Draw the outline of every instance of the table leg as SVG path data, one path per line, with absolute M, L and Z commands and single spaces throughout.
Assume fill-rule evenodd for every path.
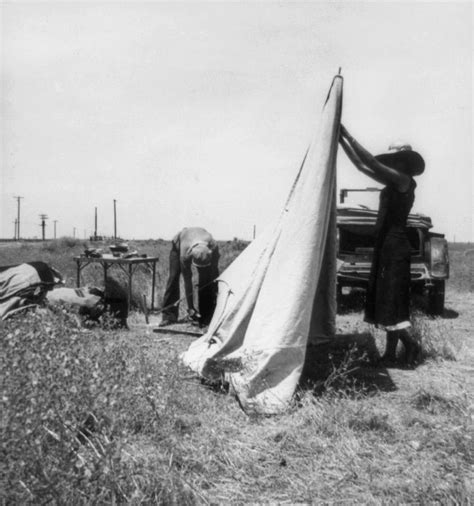
M 153 312 L 154 308 L 155 294 L 156 272 L 156 263 L 154 260 L 153 265 L 152 285 L 151 305 L 151 309 Z
M 107 279 L 108 265 L 105 263 L 103 263 L 104 277 L 104 292 L 107 293 Z

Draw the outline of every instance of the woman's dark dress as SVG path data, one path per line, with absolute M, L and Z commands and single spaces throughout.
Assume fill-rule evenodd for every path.
M 379 210 L 376 225 L 376 240 L 373 259 L 366 298 L 365 321 L 393 330 L 409 326 L 410 280 L 410 244 L 407 236 L 406 225 L 407 218 L 414 201 L 414 191 L 417 184 L 412 180 L 410 187 L 405 193 L 399 192 L 395 187 L 387 186 L 381 191 Z

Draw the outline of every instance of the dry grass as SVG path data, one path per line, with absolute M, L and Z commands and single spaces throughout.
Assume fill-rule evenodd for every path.
M 474 244 L 470 243 L 449 243 L 450 267 L 450 278 L 448 282 L 448 286 L 449 288 L 458 292 L 474 293 Z
M 283 415 L 246 417 L 231 394 L 204 384 L 180 364 L 178 356 L 192 341 L 188 336 L 159 336 L 137 325 L 130 332 L 97 330 L 84 332 L 62 312 L 8 321 L 0 328 L 2 371 L 2 502 L 8 504 L 91 504 L 116 503 L 139 504 L 295 504 L 469 504 L 473 497 L 472 386 L 457 368 L 468 342 L 458 349 L 447 321 L 419 316 L 416 323 L 426 349 L 432 349 L 425 364 L 416 371 L 389 371 L 398 388 L 384 390 L 375 380 L 380 371 L 368 367 L 364 354 L 350 346 L 327 363 L 327 374 L 318 382 L 302 388 L 293 409 Z M 81 251 L 82 245 L 45 252 L 28 250 L 29 260 L 44 260 L 63 267 L 75 281 L 71 255 Z M 138 250 L 167 257 L 168 243 L 146 243 Z M 240 246 L 232 242 L 222 245 L 224 263 L 237 254 Z M 360 384 L 355 373 L 360 367 L 372 372 Z M 167 274 L 164 261 L 162 266 L 160 292 Z M 142 322 L 140 315 L 132 315 L 131 321 Z M 459 361 L 451 361 L 451 352 Z
M 379 392 L 369 393 L 351 382 L 346 372 L 353 369 L 352 351 L 331 374 L 323 394 L 310 389 L 303 390 L 293 410 L 279 417 L 245 416 L 231 395 L 207 387 L 180 365 L 177 354 L 187 343 L 174 338 L 158 339 L 152 334 L 136 332 L 106 333 L 83 333 L 59 314 L 25 321 L 35 331 L 25 338 L 21 323 L 7 325 L 6 362 L 1 365 L 7 380 L 2 386 L 4 394 L 4 474 L 3 490 L 5 502 L 93 503 L 110 502 L 169 504 L 245 504 L 250 502 L 281 503 L 353 503 L 364 504 L 428 502 L 466 504 L 471 494 L 469 479 L 473 463 L 468 392 L 458 388 L 448 393 L 429 383 L 409 396 Z M 14 368 L 16 358 L 25 364 L 27 355 L 29 368 Z M 87 413 L 93 413 L 93 423 L 83 428 Z M 41 385 L 35 384 L 39 372 L 44 379 Z
M 461 356 L 465 346 L 464 341 L 459 339 L 453 339 L 450 330 L 442 318 L 435 318 L 429 319 L 417 312 L 412 319 L 414 335 L 421 344 L 423 352 L 423 359 L 428 360 L 448 360 L 455 361 Z

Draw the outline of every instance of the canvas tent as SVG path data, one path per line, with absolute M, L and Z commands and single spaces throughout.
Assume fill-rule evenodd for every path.
M 216 310 L 207 333 L 192 344 L 182 356 L 184 363 L 204 377 L 217 380 L 224 375 L 231 385 L 245 411 L 273 414 L 283 411 L 289 406 L 301 375 L 308 345 L 331 339 L 335 334 L 336 290 L 336 178 L 335 168 L 342 104 L 343 78 L 338 74 L 333 80 L 320 118 L 319 127 L 308 150 L 284 208 L 276 224 L 251 243 L 219 278 L 219 290 Z

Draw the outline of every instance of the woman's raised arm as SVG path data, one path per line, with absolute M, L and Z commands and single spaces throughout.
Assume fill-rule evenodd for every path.
M 398 190 L 403 192 L 407 190 L 410 184 L 410 177 L 407 175 L 378 161 L 373 155 L 357 142 L 349 133 L 345 127 L 341 123 L 340 138 L 340 143 L 349 158 L 360 171 L 382 184 L 392 184 L 396 186 Z

